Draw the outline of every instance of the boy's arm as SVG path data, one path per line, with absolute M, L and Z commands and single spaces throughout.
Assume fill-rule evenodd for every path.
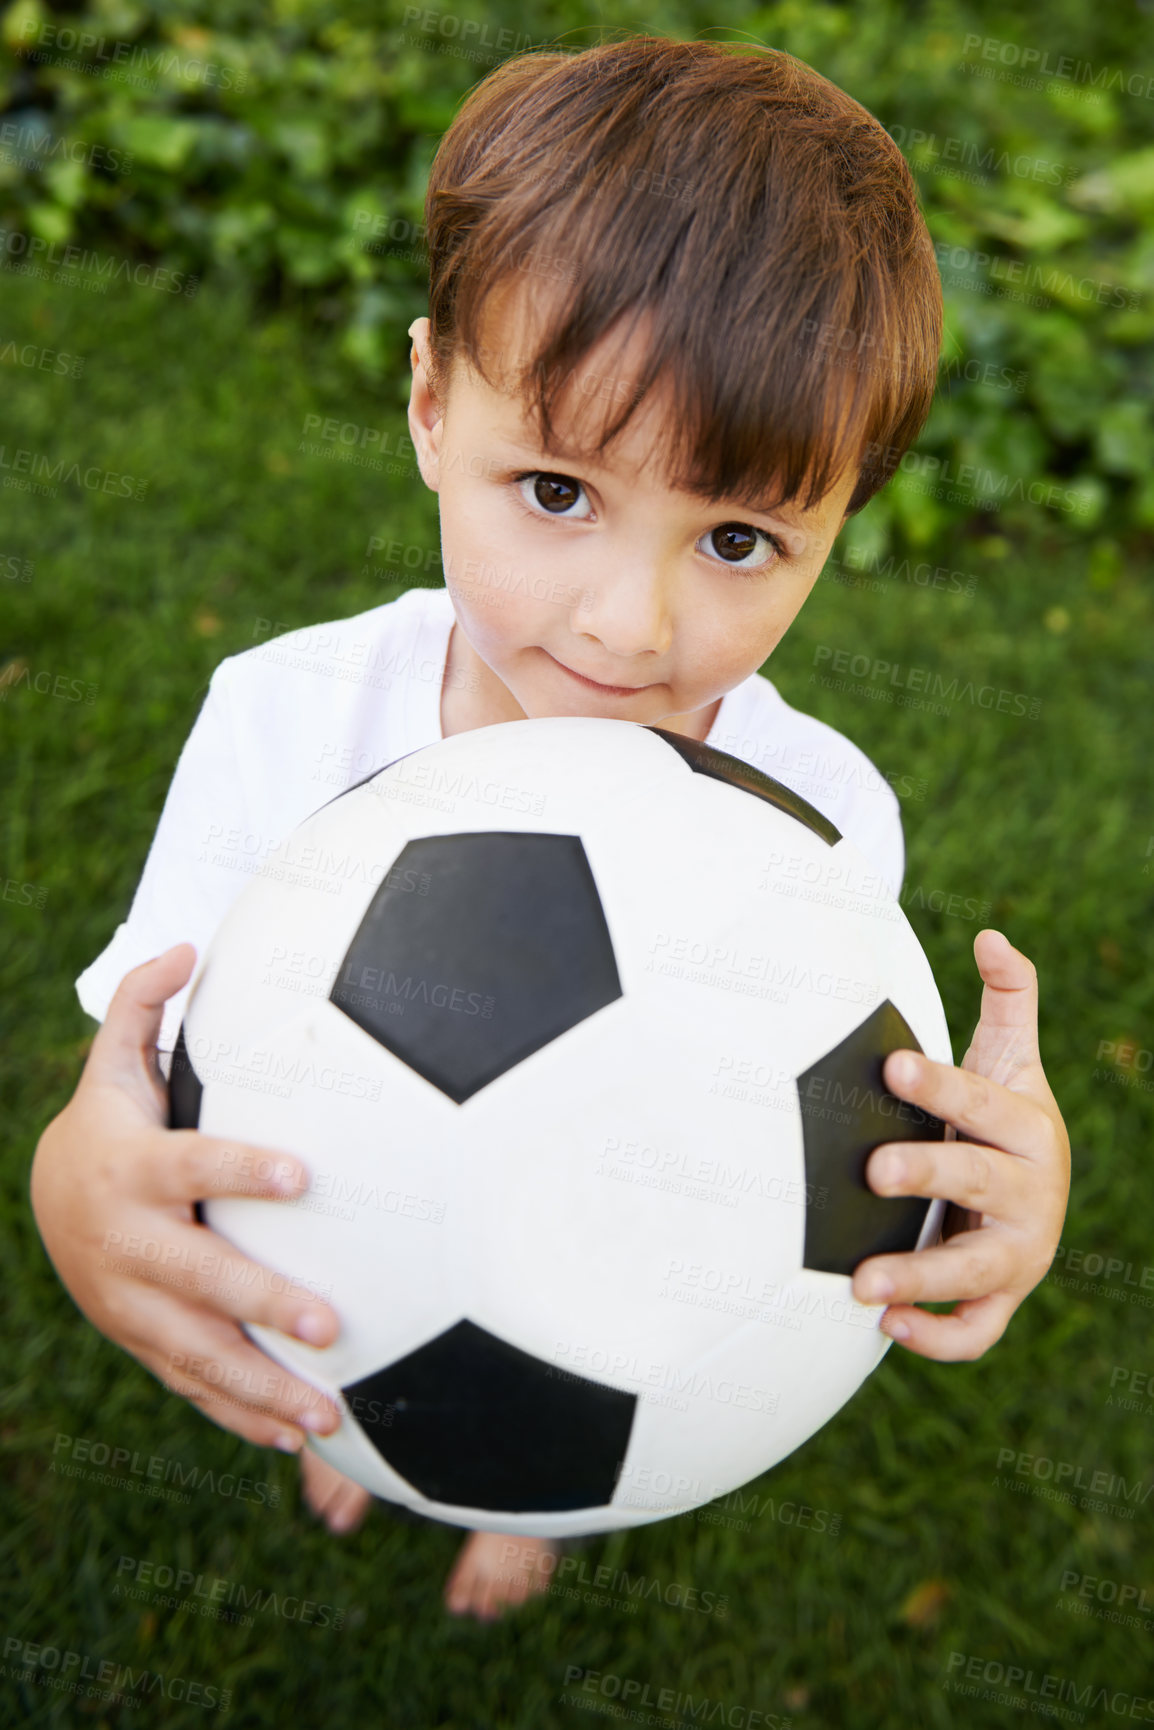
M 305 1290 L 292 1297 L 285 1282 L 194 1219 L 196 1200 L 238 1194 L 274 1199 L 299 1195 L 309 1180 L 301 1160 L 193 1131 L 167 1129 L 167 1097 L 155 1043 L 164 1005 L 190 978 L 196 951 L 184 943 L 149 961 L 124 978 L 95 1037 L 75 1095 L 40 1136 L 31 1172 L 31 1202 L 44 1245 L 63 1283 L 89 1321 L 142 1362 L 167 1388 L 188 1398 L 215 1422 L 260 1445 L 299 1449 L 305 1428 L 329 1434 L 341 1421 L 336 1406 L 254 1346 L 238 1323 L 266 1325 L 314 1345 L 330 1345 L 339 1331 L 335 1311 Z
M 195 1218 L 195 1201 L 230 1193 L 274 1198 L 298 1194 L 309 1178 L 300 1160 L 187 1130 L 169 1131 L 166 1083 L 198 948 L 202 952 L 259 861 L 282 837 L 250 832 L 283 823 L 261 814 L 284 804 L 260 799 L 264 740 L 278 738 L 275 696 L 238 679 L 237 657 L 220 663 L 177 764 L 127 921 L 76 983 L 84 1009 L 101 1021 L 74 1097 L 41 1135 L 31 1170 L 32 1206 L 46 1248 L 66 1288 L 89 1320 L 215 1421 L 254 1442 L 297 1449 L 306 1427 L 327 1434 L 340 1422 L 336 1407 L 253 1345 L 238 1323 L 265 1325 L 319 1346 L 333 1343 L 339 1323 L 331 1306 L 303 1291 L 293 1300 L 280 1276 L 245 1257 Z M 257 731 L 244 734 L 245 695 Z
M 1060 1239 L 1070 1188 L 1070 1140 L 1041 1064 L 1037 1028 L 1038 993 L 1036 968 L 999 932 L 987 928 L 975 937 L 975 958 L 984 983 L 979 1023 L 960 1067 L 954 1068 L 908 1051 L 890 1053 L 882 1070 L 887 1089 L 944 1120 L 966 1139 L 886 1144 L 874 1149 L 866 1165 L 867 1182 L 877 1195 L 941 1197 L 950 1202 L 941 1244 L 910 1253 L 870 1257 L 855 1269 L 852 1294 L 863 1303 L 889 1302 L 880 1328 L 918 1353 L 942 1361 L 977 1358 L 1002 1336 L 1012 1314 L 1048 1271 Z M 917 1309 L 917 1303 L 959 1301 L 949 1315 Z

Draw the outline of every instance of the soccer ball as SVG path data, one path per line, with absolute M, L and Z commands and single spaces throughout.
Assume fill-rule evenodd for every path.
M 876 1325 L 884 1307 L 855 1304 L 849 1278 L 861 1258 L 937 1241 L 944 1202 L 873 1196 L 862 1176 L 867 1153 L 885 1139 L 943 1138 L 946 1126 L 883 1088 L 882 1058 L 903 1045 L 952 1062 L 946 1021 L 928 963 L 900 907 L 860 853 L 813 806 L 740 759 L 662 728 L 589 717 L 558 717 L 477 728 L 409 754 L 329 802 L 269 855 L 197 962 L 170 1079 L 171 1123 L 299 1155 L 311 1171 L 311 1190 L 294 1202 L 218 1197 L 201 1217 L 248 1256 L 329 1299 L 342 1321 L 336 1344 L 318 1350 L 262 1326 L 248 1331 L 270 1356 L 334 1398 L 344 1414 L 340 1430 L 309 1445 L 376 1494 L 451 1525 L 552 1537 L 635 1526 L 695 1507 L 742 1485 L 798 1448 L 851 1397 L 891 1343 Z

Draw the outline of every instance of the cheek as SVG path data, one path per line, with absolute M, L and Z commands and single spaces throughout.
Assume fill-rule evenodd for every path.
M 469 570 L 456 577 L 450 586 L 455 606 L 468 638 L 482 658 L 496 671 L 506 670 L 519 651 L 549 639 L 538 623 L 533 601 L 510 590 L 510 579 L 514 575 L 507 561 L 498 561 L 471 554 L 477 561 Z
M 738 601 L 728 597 L 706 612 L 696 612 L 685 624 L 685 645 L 678 658 L 686 686 L 698 686 L 710 696 L 720 687 L 731 690 L 761 668 L 789 626 L 788 610 L 761 597 Z M 696 700 L 696 693 L 689 692 L 690 700 Z
M 459 487 L 449 499 L 442 497 L 440 515 L 443 554 L 447 573 L 460 573 L 463 580 L 475 585 L 482 580 L 491 587 L 499 585 L 507 591 L 514 591 L 531 567 L 518 532 L 518 523 L 502 505 L 499 492 L 474 483 Z
M 454 606 L 466 634 L 476 649 L 491 661 L 494 649 L 499 652 L 506 624 L 507 600 L 502 590 L 494 585 L 492 570 L 479 565 L 454 578 L 450 588 Z
M 448 516 L 452 521 L 455 533 L 467 546 L 470 541 L 486 544 L 494 544 L 508 539 L 517 519 L 510 511 L 502 488 L 495 479 L 458 472 L 448 478 L 448 484 L 442 495 L 442 517 Z
M 712 607 L 696 611 L 685 623 L 687 659 L 693 664 L 742 677 L 751 657 L 757 655 L 767 631 L 765 608 L 738 604 L 730 597 L 723 597 Z

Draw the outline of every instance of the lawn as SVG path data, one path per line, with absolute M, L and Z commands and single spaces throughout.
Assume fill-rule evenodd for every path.
M 557 1589 L 496 1628 L 448 1618 L 439 1597 L 459 1536 L 447 1527 L 401 1525 L 377 1511 L 353 1538 L 332 1539 L 299 1506 L 296 1463 L 215 1428 L 90 1327 L 57 1281 L 28 1207 L 28 1169 L 40 1131 L 71 1095 L 93 1032 L 72 985 L 125 915 L 176 759 L 216 662 L 269 634 L 384 603 L 412 579 L 438 584 L 436 500 L 417 482 L 303 453 L 307 415 L 403 433 L 407 367 L 377 390 L 348 371 L 325 328 L 250 306 L 242 286 L 209 282 L 193 300 L 134 285 L 101 294 L 3 274 L 4 352 L 1 716 L 5 781 L 2 1130 L 7 1369 L 0 1437 L 5 1455 L 2 1722 L 185 1726 L 211 1722 L 199 1690 L 232 1690 L 227 1721 L 239 1725 L 582 1726 L 630 1682 L 677 1694 L 669 1722 L 871 1727 L 1019 1724 L 1020 1709 L 945 1687 L 988 1664 L 986 1689 L 1014 1665 L 1057 1702 L 1080 1698 L 1087 1723 L 1112 1719 L 1104 1698 L 1150 1691 L 1152 1405 L 1143 1397 L 1154 1290 L 1149 1222 L 1154 1026 L 1149 915 L 1154 853 L 1149 767 L 1149 697 L 1154 660 L 1148 544 L 1097 551 L 1057 514 L 1010 533 L 979 521 L 909 561 L 853 567 L 836 554 L 768 671 L 786 698 L 848 733 L 899 789 L 908 846 L 903 903 L 937 975 L 959 1061 L 977 1017 L 980 989 L 971 944 L 982 923 L 999 927 L 1038 964 L 1043 1060 L 1072 1137 L 1075 1181 L 1060 1259 L 986 1358 L 939 1366 L 895 1347 L 855 1399 L 800 1452 L 724 1506 L 591 1542 Z M 19 1678 L 24 1641 L 162 1674 L 183 1684 L 137 1708 L 65 1695 L 43 1667 Z M 838 690 L 813 681 L 840 648 L 959 682 L 948 715 L 881 700 L 872 677 Z M 22 450 L 133 482 L 128 494 L 62 478 L 54 499 L 20 489 Z M 323 1605 L 308 1619 L 281 1598 L 245 1622 L 218 1616 L 214 1580 Z M 1087 1508 L 1048 1497 L 1060 1463 L 1125 1481 Z M 176 1610 L 136 1583 L 142 1562 L 204 1578 Z M 648 1586 L 626 1609 L 591 1601 L 618 1570 Z M 175 1463 L 196 1473 L 183 1501 L 139 1493 Z M 84 361 L 57 372 L 10 359 L 25 344 Z M 1061 1608 L 1063 1576 L 1114 1583 Z M 964 692 L 992 686 L 1027 700 L 989 709 Z M 1091 1612 L 1135 1608 L 1144 1589 L 1141 1631 Z M 101 1463 L 125 1449 L 117 1483 L 101 1482 Z M 923 562 L 965 579 L 934 587 Z M 387 542 L 419 551 L 388 564 Z

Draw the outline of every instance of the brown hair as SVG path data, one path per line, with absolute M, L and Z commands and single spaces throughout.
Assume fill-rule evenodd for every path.
M 533 407 L 548 452 L 553 451 L 553 391 L 620 317 L 649 315 L 652 335 L 636 391 L 594 449 L 600 455 L 653 384 L 668 378 L 675 393 L 669 434 L 671 483 L 711 498 L 763 499 L 768 483 L 778 486 L 772 502 L 816 503 L 852 462 L 861 471 L 848 510 L 858 511 L 891 474 L 927 418 L 935 389 L 942 328 L 941 280 L 912 177 L 898 147 L 868 110 L 804 63 L 783 51 L 639 35 L 574 53 L 535 50 L 510 58 L 469 91 L 433 158 L 425 204 L 430 270 L 431 385 L 443 405 L 454 361 L 461 353 L 487 383 L 481 345 L 482 307 L 494 289 L 530 268 L 558 284 L 536 354 L 517 377 L 515 392 Z

